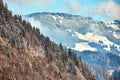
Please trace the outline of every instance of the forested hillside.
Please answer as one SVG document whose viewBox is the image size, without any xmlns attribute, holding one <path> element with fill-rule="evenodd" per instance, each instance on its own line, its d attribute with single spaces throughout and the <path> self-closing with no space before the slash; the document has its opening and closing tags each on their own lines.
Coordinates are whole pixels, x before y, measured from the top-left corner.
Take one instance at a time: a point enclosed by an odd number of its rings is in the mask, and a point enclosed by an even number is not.
<svg viewBox="0 0 120 80">
<path fill-rule="evenodd" d="M 20 15 L 12 15 L 12 12 L 7 9 L 7 5 L 5 4 L 4 6 L 2 0 L 0 0 L 0 80 L 95 80 L 94 76 L 91 73 L 86 67 L 87 66 L 83 63 L 79 57 L 78 59 L 76 55 L 72 53 L 71 49 L 68 50 L 63 48 L 61 44 L 59 46 L 49 40 L 49 38 L 44 36 L 45 35 L 40 34 L 40 30 L 34 27 L 32 27 L 30 23 L 22 19 Z"/>
</svg>

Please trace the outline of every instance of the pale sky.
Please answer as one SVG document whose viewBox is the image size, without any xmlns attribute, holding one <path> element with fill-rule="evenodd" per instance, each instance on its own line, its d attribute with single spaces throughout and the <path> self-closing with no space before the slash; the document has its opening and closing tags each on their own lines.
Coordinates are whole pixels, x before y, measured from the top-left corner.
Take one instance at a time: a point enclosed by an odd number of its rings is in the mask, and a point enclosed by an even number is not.
<svg viewBox="0 0 120 80">
<path fill-rule="evenodd" d="M 63 13 L 67 13 L 79 15 L 89 17 L 91 17 L 96 20 L 106 20 L 110 19 L 108 20 L 115 19 L 120 19 L 120 0 L 2 0 L 8 4 L 8 8 L 15 14 L 19 14 L 23 15 L 28 14 L 39 12 L 52 12 L 57 13 L 55 12 Z"/>
</svg>

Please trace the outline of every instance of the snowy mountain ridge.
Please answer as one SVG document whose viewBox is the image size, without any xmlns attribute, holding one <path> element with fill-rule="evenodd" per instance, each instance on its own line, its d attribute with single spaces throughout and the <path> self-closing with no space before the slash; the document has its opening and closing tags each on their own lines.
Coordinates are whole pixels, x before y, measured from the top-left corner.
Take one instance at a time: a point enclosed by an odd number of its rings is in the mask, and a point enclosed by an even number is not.
<svg viewBox="0 0 120 80">
<path fill-rule="evenodd" d="M 58 43 L 58 44 L 61 43 L 66 46 L 74 49 L 80 51 L 88 50 L 93 51 L 98 51 L 98 49 L 102 49 L 102 51 L 107 52 L 115 53 L 115 54 L 119 55 L 120 51 L 120 27 L 118 23 L 119 22 L 113 21 L 95 21 L 91 19 L 93 18 L 87 17 L 83 17 L 78 15 L 74 15 L 63 13 L 34 13 L 36 14 L 31 14 L 26 16 L 25 18 L 30 21 L 32 25 L 37 27 L 40 28 L 41 32 L 45 35 L 50 37 L 50 39 Z M 91 45 L 91 43 L 94 43 L 94 45 Z M 64 36 L 64 40 L 63 38 Z M 98 46 L 99 44 L 99 48 Z"/>
</svg>

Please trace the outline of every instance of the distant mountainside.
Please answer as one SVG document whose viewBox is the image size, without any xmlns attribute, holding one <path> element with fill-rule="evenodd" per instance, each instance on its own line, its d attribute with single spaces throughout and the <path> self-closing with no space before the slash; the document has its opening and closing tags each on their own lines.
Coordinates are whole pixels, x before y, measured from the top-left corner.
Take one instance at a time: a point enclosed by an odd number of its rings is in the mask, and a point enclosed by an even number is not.
<svg viewBox="0 0 120 80">
<path fill-rule="evenodd" d="M 83 17 L 79 15 L 74 15 L 63 13 L 50 13 L 44 12 L 42 13 L 35 13 L 23 16 L 25 18 L 23 19 L 29 20 L 30 23 L 38 28 L 40 28 L 41 33 L 42 33 L 46 36 L 48 36 L 51 40 L 56 42 L 57 44 L 61 43 L 65 46 L 69 48 L 71 48 L 77 52 L 77 55 L 80 56 L 82 60 L 86 63 L 88 67 L 96 77 L 97 79 L 98 80 L 108 80 L 108 79 L 111 75 L 113 71 L 117 68 L 117 66 L 120 66 L 120 26 L 120 20 L 108 21 L 96 21 L 94 20 L 90 17 Z M 108 73 L 110 72 L 110 74 Z"/>
<path fill-rule="evenodd" d="M 17 15 L 12 16 L 12 12 L 10 12 L 7 8 L 7 6 L 4 6 L 2 0 L 0 0 L 0 80 L 95 80 L 94 76 L 91 73 L 86 67 L 87 66 L 83 63 L 79 57 L 78 59 L 76 55 L 72 53 L 71 49 L 67 50 L 69 51 L 63 49 L 62 45 L 59 46 L 54 43 L 55 42 L 50 41 L 48 37 L 46 37 L 40 33 L 39 29 L 31 26 L 30 23 L 29 23 L 24 20 L 22 20 L 21 16 Z"/>
<path fill-rule="evenodd" d="M 70 47 L 76 50 L 81 51 L 87 50 L 94 51 L 98 51 L 102 53 L 106 53 L 110 52 L 114 54 L 119 55 L 120 53 L 120 22 L 119 20 L 111 21 L 95 21 L 91 19 L 93 18 L 87 17 L 83 17 L 78 15 L 74 15 L 63 13 L 33 13 L 35 14 L 26 15 L 24 18 L 28 20 L 33 24 L 31 25 L 38 27 L 44 35 L 48 36 L 54 41 L 58 43 L 62 42 L 64 46 Z"/>
</svg>

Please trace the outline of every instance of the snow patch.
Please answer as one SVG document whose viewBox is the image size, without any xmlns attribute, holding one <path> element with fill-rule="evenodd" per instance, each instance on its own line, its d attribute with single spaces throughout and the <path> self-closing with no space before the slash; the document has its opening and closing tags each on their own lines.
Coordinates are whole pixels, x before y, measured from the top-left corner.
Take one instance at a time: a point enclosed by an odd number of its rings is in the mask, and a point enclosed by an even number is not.
<svg viewBox="0 0 120 80">
<path fill-rule="evenodd" d="M 51 16 L 54 20 L 55 21 L 58 19 L 56 17 L 51 15 Z"/>
<path fill-rule="evenodd" d="M 89 41 L 90 42 L 96 42 L 103 41 L 104 44 L 108 45 L 112 45 L 114 43 L 111 42 L 105 37 L 95 34 L 88 32 L 88 33 L 84 35 L 77 32 L 74 33 L 78 36 L 78 38 Z"/>
<path fill-rule="evenodd" d="M 105 48 L 103 49 L 110 52 L 111 49 L 109 48 L 111 47 L 107 47 Z"/>
<path fill-rule="evenodd" d="M 116 30 L 118 30 L 120 28 L 116 25 L 115 25 L 113 21 L 107 21 L 105 22 L 104 22 L 106 26 L 106 27 L 110 27 Z"/>
<path fill-rule="evenodd" d="M 65 29 L 67 30 L 65 31 L 72 32 L 72 30 L 70 29 Z"/>
<path fill-rule="evenodd" d="M 107 25 L 116 30 L 118 30 L 119 29 L 117 25 L 111 24 L 112 25 Z"/>
<path fill-rule="evenodd" d="M 88 32 L 88 33 L 84 35 L 77 32 L 74 32 L 79 39 L 81 39 L 85 40 L 89 42 L 94 42 L 99 43 L 99 41 L 102 41 L 104 45 L 105 45 L 109 46 L 107 48 L 103 48 L 108 51 L 110 50 L 110 46 L 113 45 L 115 45 L 120 52 L 119 45 L 116 44 L 108 40 L 106 37 L 92 33 Z"/>
<path fill-rule="evenodd" d="M 86 44 L 85 42 L 83 43 L 75 43 L 75 48 L 72 48 L 79 51 L 89 50 L 92 51 L 98 51 L 96 49 L 89 46 L 87 42 Z"/>
<path fill-rule="evenodd" d="M 59 20 L 60 23 L 62 23 L 62 20 Z"/>
<path fill-rule="evenodd" d="M 63 17 L 59 16 L 57 17 L 60 19 L 65 19 Z"/>
<path fill-rule="evenodd" d="M 112 76 L 112 73 L 115 71 L 113 70 L 108 70 L 107 72 L 109 76 Z"/>
<path fill-rule="evenodd" d="M 113 36 L 118 39 L 120 39 L 120 34 L 118 34 L 115 32 L 113 32 Z"/>
</svg>

